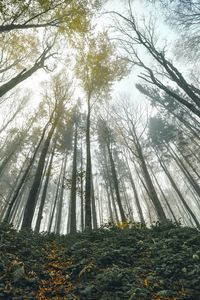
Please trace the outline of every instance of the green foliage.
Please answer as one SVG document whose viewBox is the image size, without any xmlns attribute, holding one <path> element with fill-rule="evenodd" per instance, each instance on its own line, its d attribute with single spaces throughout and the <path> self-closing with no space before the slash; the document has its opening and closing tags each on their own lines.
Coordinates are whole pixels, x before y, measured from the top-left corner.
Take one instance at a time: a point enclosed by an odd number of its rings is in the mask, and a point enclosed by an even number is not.
<svg viewBox="0 0 200 300">
<path fill-rule="evenodd" d="M 167 222 L 163 222 L 159 221 L 154 222 L 151 226 L 151 228 L 155 231 L 161 232 L 162 231 L 179 228 L 181 227 L 181 221 L 179 218 L 179 220 L 175 222 L 171 220 L 167 220 Z"/>
<path fill-rule="evenodd" d="M 0 6 L 0 10 L 2 18 L 2 23 L 4 26 L 9 24 L 16 25 L 14 24 L 27 26 L 32 25 L 39 26 L 37 25 L 50 26 L 58 28 L 59 32 L 64 32 L 69 34 L 74 31 L 83 33 L 89 29 L 90 25 L 90 20 L 95 11 L 100 9 L 102 2 L 101 0 L 94 0 L 90 1 L 86 0 L 82 1 L 76 0 L 65 0 L 67 1 L 60 0 L 56 0 L 52 1 L 48 0 L 33 0 L 29 1 L 11 0 L 6 1 L 1 1 Z"/>
<path fill-rule="evenodd" d="M 127 73 L 127 61 L 119 57 L 116 52 L 115 46 L 110 41 L 107 33 L 103 32 L 98 34 L 97 36 L 88 36 L 83 39 L 79 47 L 79 52 L 76 58 L 76 68 L 75 68 L 77 76 L 81 80 L 82 86 L 88 97 L 97 96 L 103 96 L 109 92 L 114 81 L 122 79 Z"/>
<path fill-rule="evenodd" d="M 182 226 L 168 222 L 168 224 L 157 223 L 151 229 L 137 227 L 124 229 L 108 224 L 97 230 L 64 236 L 53 234 L 43 233 L 39 235 L 30 230 L 16 231 L 12 226 L 5 223 L 0 224 L 1 252 L 0 277 L 5 276 L 5 280 L 12 286 L 10 292 L 6 291 L 5 286 L 0 285 L 0 294 L 6 292 L 9 297 L 16 295 L 16 282 L 23 295 L 27 295 L 32 291 L 46 293 L 47 297 L 58 297 L 63 290 L 70 293 L 65 292 L 65 296 L 70 299 L 76 298 L 84 300 L 93 299 L 117 300 L 124 299 L 134 300 L 145 299 L 174 299 L 180 300 L 191 299 L 198 299 L 200 282 L 200 234 L 196 229 Z M 48 289 L 53 275 L 54 285 L 52 289 Z M 41 281 L 46 283 L 45 288 L 41 288 Z M 65 286 L 67 276 L 67 283 L 71 282 L 69 288 Z M 49 269 L 50 275 L 47 271 L 51 264 L 53 269 Z M 58 281 L 58 289 L 54 283 Z"/>
</svg>

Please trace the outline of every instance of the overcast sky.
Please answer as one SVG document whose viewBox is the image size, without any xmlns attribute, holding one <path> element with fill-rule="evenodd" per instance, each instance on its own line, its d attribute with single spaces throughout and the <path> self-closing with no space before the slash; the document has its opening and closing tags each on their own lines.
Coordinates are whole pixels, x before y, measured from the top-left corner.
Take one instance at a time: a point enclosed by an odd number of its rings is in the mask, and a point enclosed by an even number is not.
<svg viewBox="0 0 200 300">
<path fill-rule="evenodd" d="M 139 72 L 139 68 L 134 68 L 130 74 L 125 78 L 119 82 L 115 83 L 113 86 L 113 98 L 120 93 L 124 93 L 129 94 L 133 100 L 137 100 L 142 101 L 144 97 L 139 92 L 135 87 L 135 83 L 139 81 L 138 76 Z M 39 70 L 29 78 L 20 84 L 17 88 L 25 88 L 32 91 L 33 95 L 32 102 L 31 101 L 33 107 L 35 103 L 39 103 L 41 98 L 42 86 L 41 82 L 44 81 L 49 80 L 52 74 L 53 73 L 47 73 L 43 70 Z M 151 9 L 151 6 L 148 6 L 146 1 L 140 0 L 133 1 L 133 10 L 139 22 L 142 22 L 143 17 L 149 17 Z M 163 24 L 163 20 L 161 15 L 156 10 L 157 25 L 157 29 L 161 43 L 165 41 L 166 37 L 169 41 L 169 37 L 173 39 L 173 36 L 166 25 Z M 104 11 L 110 11 L 114 10 L 121 13 L 125 13 L 127 9 L 127 1 L 125 0 L 121 1 L 117 0 L 109 0 L 105 6 Z M 110 28 L 111 20 L 111 16 L 106 14 L 102 16 L 95 21 L 99 30 L 104 29 Z M 2 111 L 5 112 L 4 107 L 5 106 L 1 106 L 0 111 L 2 114 Z M 59 66 L 59 60 L 55 63 Z M 153 13 L 155 14 L 155 10 Z"/>
</svg>

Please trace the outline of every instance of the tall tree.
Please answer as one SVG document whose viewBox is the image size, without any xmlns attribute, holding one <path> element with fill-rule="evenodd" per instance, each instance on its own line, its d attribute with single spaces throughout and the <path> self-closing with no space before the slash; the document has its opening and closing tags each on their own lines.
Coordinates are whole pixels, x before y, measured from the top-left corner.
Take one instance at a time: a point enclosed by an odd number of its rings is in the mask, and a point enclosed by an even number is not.
<svg viewBox="0 0 200 300">
<path fill-rule="evenodd" d="M 177 102 L 185 107 L 195 115 L 200 117 L 200 93 L 198 87 L 193 86 L 181 72 L 177 68 L 170 58 L 167 58 L 166 49 L 159 49 L 156 45 L 156 40 L 155 31 L 151 24 L 145 29 L 141 29 L 137 23 L 132 10 L 131 1 L 129 0 L 129 10 L 127 15 L 123 15 L 117 12 L 113 12 L 118 18 L 116 26 L 120 35 L 119 39 L 122 47 L 125 51 L 127 58 L 133 66 L 136 65 L 143 69 L 143 73 L 139 75 L 145 82 L 154 85 L 174 98 Z M 149 65 L 139 54 L 138 47 L 143 47 L 158 66 L 157 71 Z M 171 85 L 167 86 L 163 79 L 164 78 L 171 81 Z M 174 84 L 183 94 L 181 95 L 173 88 Z"/>
<path fill-rule="evenodd" d="M 71 96 L 68 89 L 70 87 L 70 83 L 65 82 L 64 86 L 59 76 L 55 77 L 53 95 L 55 99 L 54 118 L 50 129 L 42 147 L 42 148 L 33 182 L 27 201 L 25 209 L 24 216 L 22 224 L 22 227 L 26 227 L 31 228 L 31 225 L 34 213 L 36 203 L 37 195 L 41 182 L 43 172 L 45 163 L 46 156 L 48 152 L 49 146 L 53 138 L 54 132 L 60 121 L 62 117 L 65 110 L 65 105 L 69 100 Z M 65 80 L 66 82 L 66 77 Z"/>
<path fill-rule="evenodd" d="M 111 171 L 114 189 L 115 190 L 116 198 L 122 222 L 126 222 L 126 218 L 124 210 L 121 199 L 120 192 L 118 176 L 116 166 L 113 155 L 113 150 L 114 138 L 111 130 L 108 126 L 107 122 L 103 119 L 99 119 L 98 122 L 98 138 L 100 145 L 100 147 L 105 147 L 109 158 Z M 103 151 L 105 152 L 105 148 Z"/>
<path fill-rule="evenodd" d="M 125 99 L 122 99 L 122 102 L 118 108 L 114 110 L 115 114 L 115 123 L 117 127 L 118 134 L 121 136 L 124 143 L 124 146 L 128 148 L 132 155 L 133 162 L 138 164 L 138 167 L 143 177 L 142 180 L 144 180 L 146 190 L 154 206 L 157 216 L 162 222 L 166 222 L 166 216 L 164 210 L 162 206 L 159 198 L 149 171 L 144 152 L 144 150 L 141 143 L 142 139 L 142 135 L 144 134 L 144 127 L 142 126 L 143 130 L 140 129 L 138 134 L 138 120 L 141 119 L 142 112 L 139 112 L 137 108 L 132 108 L 130 102 L 125 102 Z"/>
<path fill-rule="evenodd" d="M 52 169 L 52 165 L 55 152 L 56 145 L 56 141 L 55 140 L 53 146 L 49 163 L 46 175 L 46 179 L 45 180 L 40 202 L 39 209 L 36 222 L 35 228 L 35 232 L 39 233 L 40 229 L 41 222 L 43 217 L 43 211 L 45 203 L 47 192 L 49 182 Z"/>
<path fill-rule="evenodd" d="M 109 40 L 107 33 L 103 32 L 97 36 L 85 37 L 81 46 L 80 44 L 80 50 L 77 58 L 76 71 L 77 75 L 80 80 L 86 96 L 87 108 L 86 133 L 86 171 L 85 194 L 85 226 L 88 230 L 92 228 L 91 210 L 91 193 L 92 189 L 91 184 L 91 144 L 90 140 L 91 114 L 92 108 L 97 100 L 103 100 L 109 92 L 113 82 L 122 78 L 127 71 L 127 68 L 124 60 L 119 58 L 116 54 L 116 51 L 113 44 Z"/>
<path fill-rule="evenodd" d="M 77 182 L 77 149 L 78 131 L 78 117 L 76 114 L 75 118 L 74 131 L 74 139 L 73 162 L 72 170 L 71 187 L 71 194 L 70 203 L 71 201 L 70 210 L 70 233 L 75 233 L 77 229 L 76 218 L 76 204 Z"/>
</svg>

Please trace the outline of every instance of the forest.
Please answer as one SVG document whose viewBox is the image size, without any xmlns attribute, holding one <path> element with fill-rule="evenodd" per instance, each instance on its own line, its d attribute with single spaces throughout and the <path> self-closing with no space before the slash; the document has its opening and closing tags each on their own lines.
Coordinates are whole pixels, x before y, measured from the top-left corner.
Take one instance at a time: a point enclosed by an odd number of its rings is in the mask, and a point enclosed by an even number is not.
<svg viewBox="0 0 200 300">
<path fill-rule="evenodd" d="M 200 299 L 200 184 L 200 108 L 199 51 L 200 1 L 193 0 L 0 0 L 0 207 L 0 299 L 26 300 L 67 299 L 107 300 L 111 299 L 196 300 Z M 130 258 L 133 253 L 138 261 L 134 275 L 130 269 L 134 263 Z M 48 275 L 55 284 L 58 276 L 61 280 L 57 285 L 49 282 Z M 114 278 L 121 274 L 120 278 L 116 283 Z M 137 286 L 131 287 L 133 280 Z M 49 268 L 47 277 L 46 264 Z"/>
</svg>

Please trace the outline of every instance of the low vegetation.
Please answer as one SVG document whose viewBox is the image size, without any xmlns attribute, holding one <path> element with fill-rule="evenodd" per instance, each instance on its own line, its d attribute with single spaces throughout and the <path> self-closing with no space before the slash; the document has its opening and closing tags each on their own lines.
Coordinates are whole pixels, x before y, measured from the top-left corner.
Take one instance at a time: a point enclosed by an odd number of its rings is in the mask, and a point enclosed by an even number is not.
<svg viewBox="0 0 200 300">
<path fill-rule="evenodd" d="M 169 223 L 165 224 L 155 223 L 150 229 L 138 223 L 113 225 L 107 224 L 96 230 L 68 235 L 60 235 L 45 233 L 37 234 L 30 230 L 22 230 L 18 232 L 10 225 L 3 222 L 0 226 L 0 237 L 1 241 L 0 252 L 0 300 L 43 300 L 54 299 L 73 300 L 77 299 L 86 300 L 118 300 L 122 299 L 137 300 L 198 300 L 200 293 L 200 232 L 193 228 L 183 227 L 179 224 Z"/>
</svg>

